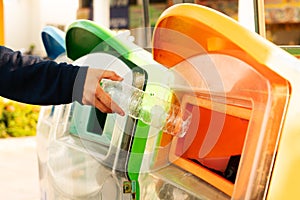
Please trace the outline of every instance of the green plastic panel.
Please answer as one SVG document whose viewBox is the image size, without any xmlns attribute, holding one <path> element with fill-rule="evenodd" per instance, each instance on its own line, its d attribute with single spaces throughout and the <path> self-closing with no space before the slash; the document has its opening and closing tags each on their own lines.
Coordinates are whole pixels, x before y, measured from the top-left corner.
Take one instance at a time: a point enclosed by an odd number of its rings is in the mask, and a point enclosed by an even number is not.
<svg viewBox="0 0 300 200">
<path fill-rule="evenodd" d="M 92 52 L 108 52 L 112 54 L 117 53 L 123 55 L 130 50 L 123 46 L 119 41 L 114 39 L 114 33 L 108 29 L 88 20 L 78 20 L 71 24 L 68 28 L 66 36 L 66 44 L 67 54 L 70 59 L 75 60 L 83 56 Z"/>
<path fill-rule="evenodd" d="M 111 31 L 89 20 L 79 20 L 70 25 L 66 34 L 66 47 L 68 57 L 74 60 L 91 53 L 100 52 L 104 52 L 115 56 L 126 64 L 133 72 L 134 76 L 132 85 L 144 91 L 152 93 L 158 97 L 163 99 L 168 100 L 171 95 L 171 91 L 165 87 L 160 87 L 159 84 L 155 87 L 147 85 L 149 80 L 156 83 L 162 83 L 167 80 L 165 76 L 161 81 L 159 74 L 166 73 L 167 69 L 154 61 L 151 53 L 139 47 L 125 37 L 116 35 Z M 127 160 L 124 162 L 125 166 L 126 177 L 133 183 L 135 183 L 135 191 L 133 191 L 135 199 L 139 199 L 139 174 L 141 170 L 144 157 L 144 152 L 147 147 L 148 133 L 157 135 L 157 139 L 160 140 L 160 132 L 156 134 L 157 130 L 153 130 L 150 126 L 145 124 L 141 121 L 133 119 L 129 119 L 123 135 L 121 148 L 129 153 L 128 155 L 123 155 L 117 160 L 123 160 L 125 156 Z M 105 117 L 104 113 L 97 114 L 98 121 Z M 139 73 L 143 75 L 143 82 L 141 85 Z M 135 123 L 135 126 L 131 126 L 130 124 Z"/>
</svg>

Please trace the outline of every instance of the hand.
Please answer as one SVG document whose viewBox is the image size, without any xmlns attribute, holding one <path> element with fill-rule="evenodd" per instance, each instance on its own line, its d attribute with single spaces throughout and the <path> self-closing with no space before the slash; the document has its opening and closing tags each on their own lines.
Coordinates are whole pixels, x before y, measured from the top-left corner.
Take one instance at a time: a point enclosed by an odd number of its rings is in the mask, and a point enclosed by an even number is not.
<svg viewBox="0 0 300 200">
<path fill-rule="evenodd" d="M 101 111 L 105 113 L 117 113 L 123 116 L 125 115 L 124 111 L 119 107 L 103 89 L 100 85 L 102 78 L 104 78 L 116 81 L 121 81 L 124 79 L 115 73 L 115 72 L 107 70 L 103 70 L 95 68 L 88 68 L 85 82 L 84 86 L 82 103 L 88 105 L 92 105 L 99 109 Z"/>
</svg>

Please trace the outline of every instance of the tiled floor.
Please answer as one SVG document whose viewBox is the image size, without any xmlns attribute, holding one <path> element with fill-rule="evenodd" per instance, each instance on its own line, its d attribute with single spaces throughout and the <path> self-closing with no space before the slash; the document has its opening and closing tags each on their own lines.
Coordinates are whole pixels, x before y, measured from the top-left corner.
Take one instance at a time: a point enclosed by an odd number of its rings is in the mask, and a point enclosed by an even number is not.
<svg viewBox="0 0 300 200">
<path fill-rule="evenodd" d="M 0 199 L 11 200 L 38 200 L 39 198 L 38 166 L 37 160 L 36 149 L 36 144 L 35 137 L 26 137 L 23 138 L 0 139 Z"/>
</svg>

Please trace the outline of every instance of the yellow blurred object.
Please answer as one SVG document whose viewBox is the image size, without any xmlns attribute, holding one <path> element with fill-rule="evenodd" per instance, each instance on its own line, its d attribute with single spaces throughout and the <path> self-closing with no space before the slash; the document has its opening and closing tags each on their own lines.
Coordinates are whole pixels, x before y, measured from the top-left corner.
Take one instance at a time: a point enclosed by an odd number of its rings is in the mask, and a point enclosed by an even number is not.
<svg viewBox="0 0 300 200">
<path fill-rule="evenodd" d="M 3 0 L 0 0 L 0 45 L 4 45 L 4 11 Z"/>
<path fill-rule="evenodd" d="M 90 8 L 79 8 L 77 11 L 76 18 L 79 19 L 89 19 L 91 11 Z"/>
</svg>

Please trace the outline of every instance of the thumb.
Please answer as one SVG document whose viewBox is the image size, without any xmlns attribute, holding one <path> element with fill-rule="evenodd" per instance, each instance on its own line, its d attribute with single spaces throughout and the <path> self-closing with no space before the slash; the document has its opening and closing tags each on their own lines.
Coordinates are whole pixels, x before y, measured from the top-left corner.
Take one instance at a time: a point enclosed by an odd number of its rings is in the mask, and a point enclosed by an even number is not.
<svg viewBox="0 0 300 200">
<path fill-rule="evenodd" d="M 102 75 L 102 78 L 104 78 L 116 81 L 122 81 L 123 79 L 122 77 L 117 74 L 113 71 L 104 71 Z"/>
</svg>

